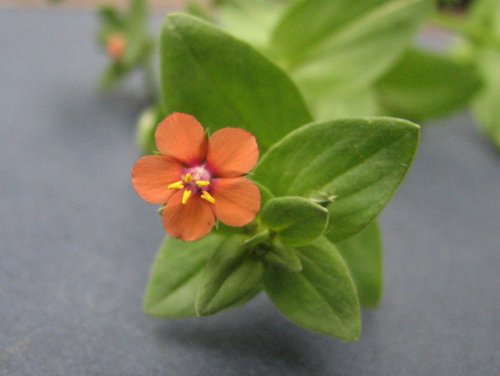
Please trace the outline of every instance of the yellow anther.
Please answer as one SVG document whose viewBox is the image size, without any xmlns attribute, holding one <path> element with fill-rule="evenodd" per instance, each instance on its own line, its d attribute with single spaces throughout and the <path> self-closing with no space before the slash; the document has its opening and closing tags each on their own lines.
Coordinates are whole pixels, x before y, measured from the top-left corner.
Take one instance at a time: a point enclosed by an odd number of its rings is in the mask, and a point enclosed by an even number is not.
<svg viewBox="0 0 500 376">
<path fill-rule="evenodd" d="M 207 201 L 212 204 L 214 204 L 216 202 L 215 198 L 206 191 L 203 191 L 201 195 L 201 198 Z"/>
<path fill-rule="evenodd" d="M 192 191 L 190 190 L 186 190 L 183 192 L 182 201 L 181 199 L 182 204 L 186 204 L 188 201 L 192 193 Z"/>
<path fill-rule="evenodd" d="M 191 183 L 192 179 L 192 175 L 189 173 L 183 176 L 183 180 L 187 183 Z"/>
<path fill-rule="evenodd" d="M 182 181 L 177 181 L 167 186 L 168 189 L 177 189 L 179 190 L 184 188 L 184 185 Z"/>
<path fill-rule="evenodd" d="M 179 189 L 179 190 L 184 188 L 184 182 L 182 181 L 178 181 L 173 183 L 172 183 L 167 186 L 168 189 Z"/>
<path fill-rule="evenodd" d="M 197 180 L 195 184 L 199 187 L 206 187 L 210 185 L 210 181 L 202 180 Z"/>
</svg>

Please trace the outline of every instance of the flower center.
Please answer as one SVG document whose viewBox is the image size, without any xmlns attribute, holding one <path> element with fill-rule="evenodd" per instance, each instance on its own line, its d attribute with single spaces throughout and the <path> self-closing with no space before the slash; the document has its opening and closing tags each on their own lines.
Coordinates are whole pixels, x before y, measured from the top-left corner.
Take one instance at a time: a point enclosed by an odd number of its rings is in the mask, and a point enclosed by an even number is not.
<svg viewBox="0 0 500 376">
<path fill-rule="evenodd" d="M 168 185 L 167 189 L 184 190 L 181 203 L 185 205 L 193 194 L 196 194 L 209 203 L 214 204 L 216 199 L 208 192 L 211 184 L 211 175 L 204 165 L 193 167 L 185 170 L 185 174 L 181 176 L 181 180 Z"/>
</svg>

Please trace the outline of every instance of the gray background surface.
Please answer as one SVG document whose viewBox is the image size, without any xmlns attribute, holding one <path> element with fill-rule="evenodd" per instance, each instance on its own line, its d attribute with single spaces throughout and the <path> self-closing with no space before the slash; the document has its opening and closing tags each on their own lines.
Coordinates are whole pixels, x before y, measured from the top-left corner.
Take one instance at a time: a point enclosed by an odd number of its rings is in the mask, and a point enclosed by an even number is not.
<svg viewBox="0 0 500 376">
<path fill-rule="evenodd" d="M 500 157 L 475 129 L 471 118 L 465 112 L 425 129 L 417 161 L 399 193 L 381 217 L 386 249 L 385 299 L 377 310 L 363 312 L 363 337 L 358 343 L 348 344 L 304 331 L 283 319 L 264 296 L 243 307 L 208 318 L 168 322 L 146 317 L 141 313 L 141 300 L 151 264 L 163 233 L 155 208 L 139 200 L 130 187 L 129 172 L 138 155 L 134 142 L 134 120 L 145 102 L 137 79 L 114 95 L 97 95 L 94 83 L 106 63 L 91 39 L 97 25 L 93 15 L 58 11 L 0 11 L 0 375 L 451 375 L 499 375 L 500 358 Z"/>
</svg>

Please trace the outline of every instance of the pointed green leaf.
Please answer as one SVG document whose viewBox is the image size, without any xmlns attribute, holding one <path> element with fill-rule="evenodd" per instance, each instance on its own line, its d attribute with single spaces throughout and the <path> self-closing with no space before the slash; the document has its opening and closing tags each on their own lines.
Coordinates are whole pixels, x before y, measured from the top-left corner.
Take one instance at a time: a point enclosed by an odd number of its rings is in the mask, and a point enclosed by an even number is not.
<svg viewBox="0 0 500 376">
<path fill-rule="evenodd" d="M 268 264 L 284 268 L 291 271 L 298 272 L 302 270 L 302 265 L 299 257 L 294 249 L 280 244 L 275 243 L 267 252 L 264 257 L 264 261 Z"/>
<path fill-rule="evenodd" d="M 308 243 L 322 235 L 326 228 L 328 221 L 328 210 L 320 205 L 307 198 L 294 196 L 296 197 L 282 197 L 269 200 L 262 210 L 260 215 L 262 223 L 277 233 L 280 240 L 284 243 L 290 245 L 302 245 Z"/>
<path fill-rule="evenodd" d="M 336 337 L 346 341 L 354 341 L 359 338 L 361 326 L 360 309 L 354 285 L 348 270 L 337 250 L 328 240 L 321 238 L 312 243 L 297 249 L 303 268 L 302 272 L 292 272 L 284 269 L 266 267 L 264 279 L 265 290 L 273 302 L 285 317 L 302 327 L 320 333 Z"/>
<path fill-rule="evenodd" d="M 317 193 L 336 196 L 335 201 L 329 205 L 329 237 L 334 241 L 341 241 L 360 231 L 372 221 L 389 201 L 407 172 L 415 154 L 419 136 L 419 129 L 418 125 L 402 120 L 390 118 L 369 118 L 365 119 L 351 119 L 309 124 L 293 132 L 271 148 L 261 159 L 254 172 L 253 178 L 269 188 L 275 196 L 306 196 Z"/>
<path fill-rule="evenodd" d="M 196 242 L 190 243 L 170 238 L 165 239 L 161 246 L 153 266 L 149 282 L 147 287 L 143 306 L 145 313 L 153 316 L 165 318 L 179 318 L 196 316 L 195 311 L 195 296 L 198 289 L 202 271 L 215 249 L 219 247 L 224 238 L 219 236 L 210 235 L 205 238 Z"/>
<path fill-rule="evenodd" d="M 245 128 L 256 136 L 260 146 L 266 149 L 292 130 L 307 122 L 311 119 L 300 94 L 285 73 L 245 43 L 234 38 L 217 28 L 203 21 L 187 15 L 170 15 L 166 17 L 161 36 L 161 77 L 164 106 L 168 113 L 177 111 L 191 114 L 212 131 L 229 126 Z"/>
<path fill-rule="evenodd" d="M 272 40 L 272 47 L 279 61 L 283 61 L 305 93 L 311 93 L 309 86 L 316 88 L 322 85 L 328 91 L 339 91 L 368 85 L 387 69 L 412 42 L 414 35 L 433 7 L 433 0 L 381 0 L 363 1 L 341 0 L 300 0 L 292 3 L 275 28 Z"/>
<path fill-rule="evenodd" d="M 444 115 L 450 112 L 464 107 L 472 96 L 479 88 L 481 83 L 474 71 L 458 64 L 446 57 L 428 52 L 413 50 L 408 50 L 394 67 L 379 80 L 376 85 L 378 100 L 381 106 L 392 115 L 420 121 Z"/>
<path fill-rule="evenodd" d="M 242 237 L 234 236 L 223 241 L 209 260 L 202 274 L 199 287 L 196 298 L 196 313 L 200 316 L 210 315 L 229 307 L 249 297 L 253 297 L 261 288 L 261 283 L 263 270 L 261 262 L 249 255 L 247 250 L 244 246 Z"/>
<path fill-rule="evenodd" d="M 367 228 L 346 240 L 334 244 L 338 250 L 349 268 L 357 289 L 360 302 L 363 306 L 372 307 L 376 306 L 382 297 L 383 279 L 382 247 L 379 229 L 377 224 L 374 220 Z"/>
</svg>

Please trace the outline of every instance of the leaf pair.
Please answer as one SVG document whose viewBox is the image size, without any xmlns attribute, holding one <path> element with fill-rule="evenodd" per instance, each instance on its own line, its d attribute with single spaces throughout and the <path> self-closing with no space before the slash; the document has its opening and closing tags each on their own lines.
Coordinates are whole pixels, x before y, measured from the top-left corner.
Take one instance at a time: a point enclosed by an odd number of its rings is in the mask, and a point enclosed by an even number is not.
<svg viewBox="0 0 500 376">
<path fill-rule="evenodd" d="M 335 246 L 322 237 L 307 245 L 294 248 L 281 248 L 276 252 L 268 252 L 263 260 L 266 266 L 264 271 L 262 261 L 249 256 L 238 237 L 225 239 L 213 234 L 195 243 L 187 243 L 172 239 L 166 239 L 160 249 L 153 267 L 144 302 L 144 311 L 153 316 L 171 319 L 213 314 L 220 310 L 245 303 L 260 292 L 262 281 L 269 296 L 283 314 L 295 323 L 308 329 L 347 340 L 354 340 L 358 338 L 361 326 L 358 300 L 351 274 L 354 278 L 363 304 L 374 305 L 380 296 L 379 290 L 370 291 L 377 283 L 380 271 L 369 272 L 381 263 L 352 262 L 350 270 L 342 259 L 363 261 L 362 256 L 366 254 L 371 261 L 376 254 L 369 246 L 361 256 L 351 241 Z M 370 238 L 369 232 L 357 241 L 364 247 L 363 241 Z M 376 281 L 367 280 L 370 274 Z M 372 226 L 370 231 L 377 230 Z"/>
<path fill-rule="evenodd" d="M 212 234 L 201 240 L 194 243 L 189 243 L 170 238 L 166 239 L 160 248 L 152 270 L 144 301 L 144 311 L 153 316 L 165 318 L 181 318 L 208 315 L 229 307 L 244 303 L 255 296 L 261 290 L 262 268 L 261 263 L 248 257 L 241 238 L 237 237 L 226 238 Z"/>
</svg>

